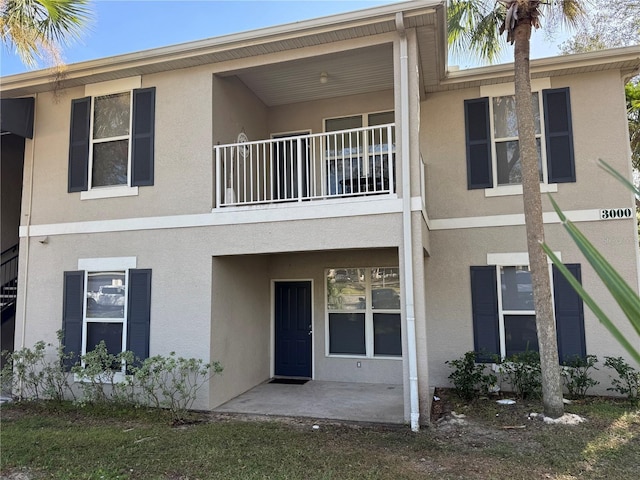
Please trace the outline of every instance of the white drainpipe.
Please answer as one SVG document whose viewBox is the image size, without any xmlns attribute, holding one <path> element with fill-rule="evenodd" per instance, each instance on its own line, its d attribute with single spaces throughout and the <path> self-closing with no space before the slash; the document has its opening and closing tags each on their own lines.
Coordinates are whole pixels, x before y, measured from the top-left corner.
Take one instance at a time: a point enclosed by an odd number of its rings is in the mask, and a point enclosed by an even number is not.
<svg viewBox="0 0 640 480">
<path fill-rule="evenodd" d="M 415 432 L 419 431 L 419 403 L 417 363 L 413 277 L 413 259 L 411 213 L 410 164 L 409 107 L 409 84 L 408 47 L 402 12 L 397 12 L 396 17 L 396 27 L 400 37 L 400 89 L 401 107 L 400 111 L 402 166 L 403 242 L 404 262 L 404 281 L 407 340 L 407 356 L 409 375 L 411 429 Z"/>
</svg>

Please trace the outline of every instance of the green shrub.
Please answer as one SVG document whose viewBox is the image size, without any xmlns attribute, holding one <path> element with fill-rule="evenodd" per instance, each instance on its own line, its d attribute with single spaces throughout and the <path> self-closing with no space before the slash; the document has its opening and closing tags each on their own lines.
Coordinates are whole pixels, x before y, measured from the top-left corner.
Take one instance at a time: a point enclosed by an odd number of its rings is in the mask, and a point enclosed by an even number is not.
<svg viewBox="0 0 640 480">
<path fill-rule="evenodd" d="M 492 386 L 496 384 L 497 378 L 493 373 L 485 373 L 485 364 L 476 364 L 476 352 L 470 351 L 465 353 L 463 357 L 453 360 L 444 362 L 454 370 L 448 377 L 452 382 L 457 393 L 460 397 L 466 400 L 471 400 L 481 395 L 487 394 Z"/>
<path fill-rule="evenodd" d="M 572 358 L 564 362 L 561 371 L 562 378 L 569 395 L 573 398 L 584 398 L 589 388 L 599 384 L 599 382 L 590 377 L 590 369 L 599 370 L 595 365 L 598 361 L 597 356 L 588 354 L 585 358 L 577 355 Z"/>
<path fill-rule="evenodd" d="M 522 399 L 540 398 L 542 394 L 541 373 L 540 360 L 538 352 L 532 351 L 525 351 L 525 352 L 514 354 L 504 360 L 499 367 L 499 371 L 505 380 L 509 382 L 515 394 Z"/>
<path fill-rule="evenodd" d="M 101 341 L 95 348 L 81 357 L 81 363 L 74 366 L 71 371 L 78 379 L 82 393 L 79 403 L 100 403 L 121 400 L 118 389 L 113 387 L 123 379 L 123 368 L 134 360 L 132 352 L 127 351 L 115 355 L 108 352 L 105 342 Z"/>
<path fill-rule="evenodd" d="M 155 356 L 145 359 L 140 366 L 132 368 L 132 377 L 134 388 L 139 389 L 139 398 L 142 403 L 158 408 L 165 408 L 170 411 L 174 422 L 182 422 L 195 401 L 198 390 L 213 376 L 222 372 L 222 365 L 218 362 L 204 363 L 201 359 L 177 357 L 174 351 L 168 356 Z"/>
<path fill-rule="evenodd" d="M 606 389 L 610 391 L 615 391 L 626 397 L 630 401 L 634 404 L 640 403 L 640 373 L 632 367 L 621 357 L 605 357 L 604 365 L 616 371 L 618 378 L 611 377 L 612 387 Z"/>
<path fill-rule="evenodd" d="M 3 391 L 10 391 L 15 398 L 21 401 L 36 401 L 46 399 L 61 401 L 74 396 L 73 391 L 70 386 L 68 373 L 64 368 L 64 363 L 72 359 L 72 354 L 65 354 L 61 341 L 62 332 L 58 330 L 58 346 L 39 341 L 31 348 L 26 347 L 12 352 L 2 352 L 7 361 L 0 374 L 0 380 Z M 53 354 L 48 353 L 53 350 Z"/>
</svg>

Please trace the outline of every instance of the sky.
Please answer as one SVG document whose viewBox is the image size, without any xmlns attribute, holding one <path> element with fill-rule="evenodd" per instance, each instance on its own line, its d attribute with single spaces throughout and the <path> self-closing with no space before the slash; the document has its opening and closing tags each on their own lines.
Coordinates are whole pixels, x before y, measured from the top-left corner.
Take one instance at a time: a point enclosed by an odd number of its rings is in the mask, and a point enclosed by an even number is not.
<svg viewBox="0 0 640 480">
<path fill-rule="evenodd" d="M 90 5 L 94 13 L 92 23 L 86 29 L 81 39 L 63 48 L 63 60 L 68 64 L 208 38 L 362 9 L 393 3 L 394 0 L 199 0 L 91 0 Z M 543 31 L 535 31 L 532 37 L 532 59 L 556 55 L 562 39 L 547 40 Z M 0 51 L 0 75 L 5 76 L 29 71 L 12 51 L 3 45 Z M 450 59 L 449 64 L 459 64 L 462 69 L 475 66 L 464 59 Z M 509 48 L 503 57 L 504 62 L 512 61 Z M 39 69 L 48 66 L 41 62 Z"/>
</svg>

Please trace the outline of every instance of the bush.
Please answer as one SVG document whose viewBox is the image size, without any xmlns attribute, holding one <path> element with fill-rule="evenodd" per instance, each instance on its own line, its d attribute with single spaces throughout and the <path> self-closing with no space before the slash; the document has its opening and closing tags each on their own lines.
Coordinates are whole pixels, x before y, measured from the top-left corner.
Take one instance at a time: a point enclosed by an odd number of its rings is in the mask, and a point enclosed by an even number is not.
<svg viewBox="0 0 640 480">
<path fill-rule="evenodd" d="M 113 388 L 122 380 L 121 376 L 124 367 L 134 361 L 133 353 L 128 351 L 115 355 L 108 352 L 105 342 L 101 341 L 94 349 L 81 357 L 81 363 L 71 368 L 72 373 L 79 378 L 80 386 L 83 395 L 78 403 L 99 403 L 122 400 L 118 388 Z"/>
<path fill-rule="evenodd" d="M 590 369 L 599 370 L 595 365 L 598 361 L 597 356 L 588 354 L 585 358 L 577 355 L 572 358 L 564 362 L 561 371 L 562 378 L 569 395 L 573 398 L 584 398 L 588 389 L 600 383 L 590 377 Z"/>
<path fill-rule="evenodd" d="M 475 364 L 476 353 L 472 351 L 464 353 L 464 356 L 458 359 L 444 362 L 454 370 L 448 377 L 453 383 L 455 390 L 460 397 L 466 400 L 471 400 L 477 397 L 488 393 L 497 380 L 496 376 L 491 373 L 485 373 L 485 364 Z"/>
<path fill-rule="evenodd" d="M 132 368 L 133 389 L 139 389 L 141 403 L 159 408 L 165 408 L 169 410 L 175 423 L 184 421 L 196 398 L 197 393 L 204 383 L 214 375 L 222 372 L 222 365 L 218 362 L 205 363 L 200 359 L 176 357 L 175 352 L 171 352 L 169 356 L 156 356 L 148 358 L 138 367 Z"/>
<path fill-rule="evenodd" d="M 634 404 L 640 403 L 640 373 L 632 367 L 621 357 L 605 357 L 604 365 L 616 371 L 618 378 L 611 377 L 612 387 L 606 389 L 610 391 L 615 391 L 626 397 L 630 401 Z"/>
<path fill-rule="evenodd" d="M 70 386 L 68 374 L 64 369 L 64 364 L 72 359 L 73 354 L 65 354 L 61 342 L 62 332 L 58 331 L 58 346 L 39 341 L 31 348 L 26 347 L 12 352 L 3 352 L 2 355 L 6 358 L 7 362 L 0 373 L 2 389 L 4 391 L 11 391 L 13 396 L 20 401 L 34 401 L 47 399 L 59 401 L 75 396 Z M 52 356 L 47 353 L 50 349 L 54 349 L 53 361 L 49 360 Z"/>
<path fill-rule="evenodd" d="M 538 352 L 532 351 L 525 351 L 506 358 L 504 362 L 500 364 L 499 371 L 511 385 L 515 394 L 522 399 L 540 398 L 542 394 L 541 373 L 540 360 Z"/>
<path fill-rule="evenodd" d="M 198 390 L 214 375 L 222 371 L 222 367 L 218 362 L 204 363 L 201 359 L 177 357 L 174 351 L 168 356 L 155 355 L 142 361 L 134 356 L 133 352 L 127 351 L 114 355 L 109 353 L 104 342 L 100 342 L 95 349 L 82 357 L 82 362 L 72 369 L 73 373 L 81 378 L 81 388 L 83 395 L 79 403 L 97 403 L 112 402 L 148 406 L 169 410 L 174 422 L 183 422 L 196 399 Z"/>
</svg>

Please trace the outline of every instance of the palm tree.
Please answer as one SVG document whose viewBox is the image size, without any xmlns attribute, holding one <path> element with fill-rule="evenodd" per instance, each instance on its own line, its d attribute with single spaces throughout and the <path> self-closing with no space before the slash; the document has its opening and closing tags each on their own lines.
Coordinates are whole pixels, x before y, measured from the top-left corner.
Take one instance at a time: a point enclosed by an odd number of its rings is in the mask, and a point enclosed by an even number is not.
<svg viewBox="0 0 640 480">
<path fill-rule="evenodd" d="M 542 375 L 542 390 L 545 415 L 554 418 L 562 416 L 564 412 L 557 343 L 547 258 L 541 246 L 544 242 L 544 234 L 534 117 L 531 100 L 530 58 L 530 39 L 533 28 L 540 28 L 541 11 L 543 7 L 551 19 L 558 18 L 570 24 L 574 23 L 585 13 L 579 0 L 561 0 L 543 3 L 538 0 L 449 0 L 448 10 L 449 40 L 453 47 L 476 53 L 486 60 L 493 61 L 504 44 L 501 35 L 506 32 L 508 42 L 514 46 L 514 75 L 516 114 L 518 125 L 519 145 L 522 173 L 523 197 L 528 250 L 534 298 Z"/>
<path fill-rule="evenodd" d="M 89 0 L 0 0 L 0 37 L 7 48 L 13 47 L 25 65 L 29 67 L 36 67 L 38 58 L 50 61 L 57 67 L 61 66 L 60 46 L 74 39 L 79 38 L 82 29 L 92 17 L 87 5 Z"/>
</svg>

